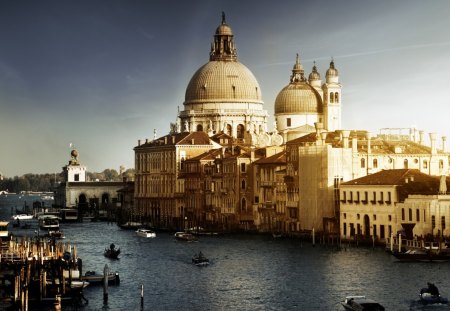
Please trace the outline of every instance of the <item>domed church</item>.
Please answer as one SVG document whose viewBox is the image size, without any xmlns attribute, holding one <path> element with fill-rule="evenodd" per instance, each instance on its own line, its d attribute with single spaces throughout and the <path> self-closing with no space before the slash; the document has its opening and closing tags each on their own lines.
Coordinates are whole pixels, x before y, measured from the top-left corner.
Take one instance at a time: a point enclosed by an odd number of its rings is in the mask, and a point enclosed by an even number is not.
<svg viewBox="0 0 450 311">
<path fill-rule="evenodd" d="M 308 79 L 305 78 L 304 71 L 297 54 L 296 62 L 293 67 L 289 84 L 282 89 L 276 97 L 274 111 L 278 131 L 283 137 L 284 141 L 288 141 L 316 131 L 315 122 L 321 125 L 325 131 L 334 131 L 341 128 L 341 87 L 339 80 L 338 72 L 334 65 L 333 59 L 326 73 L 326 82 L 322 84 L 320 75 L 315 64 L 314 65 Z"/>
<path fill-rule="evenodd" d="M 232 30 L 226 22 L 224 13 L 222 13 L 222 20 L 215 32 L 210 52 L 209 61 L 196 71 L 188 84 L 185 95 L 184 110 L 179 112 L 176 127 L 172 132 L 188 132 L 203 131 L 211 135 L 222 132 L 238 139 L 243 139 L 246 132 L 259 135 L 267 132 L 268 112 L 264 110 L 260 87 L 255 77 L 247 67 L 238 61 Z"/>
</svg>

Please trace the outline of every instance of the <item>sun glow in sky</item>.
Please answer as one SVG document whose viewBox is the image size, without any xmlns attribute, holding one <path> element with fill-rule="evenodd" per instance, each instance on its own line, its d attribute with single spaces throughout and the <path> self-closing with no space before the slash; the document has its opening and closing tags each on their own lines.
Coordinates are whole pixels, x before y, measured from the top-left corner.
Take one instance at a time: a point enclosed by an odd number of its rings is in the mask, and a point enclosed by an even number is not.
<svg viewBox="0 0 450 311">
<path fill-rule="evenodd" d="M 185 90 L 190 79 L 197 69 L 209 60 L 209 51 L 215 30 L 221 20 L 221 12 L 225 11 L 227 22 L 233 30 L 239 60 L 253 72 L 260 85 L 266 109 L 272 117 L 274 102 L 279 91 L 287 85 L 297 52 L 308 76 L 315 60 L 323 81 L 332 56 L 339 71 L 342 86 L 342 124 L 345 129 L 369 130 L 377 134 L 380 128 L 401 128 L 412 127 L 450 137 L 449 114 L 450 30 L 450 1 L 297 1 L 218 1 L 204 0 L 182 1 L 107 0 L 91 1 L 0 1 L 0 129 L 1 133 L 0 172 L 8 177 L 30 173 L 58 173 L 70 158 L 70 142 L 79 150 L 79 158 L 89 171 L 99 172 L 107 168 L 134 168 L 134 149 L 139 139 L 152 138 L 155 128 L 159 137 L 169 132 L 169 123 L 175 121 L 178 107 L 182 110 Z M 273 116 L 268 127 L 272 131 Z"/>
</svg>

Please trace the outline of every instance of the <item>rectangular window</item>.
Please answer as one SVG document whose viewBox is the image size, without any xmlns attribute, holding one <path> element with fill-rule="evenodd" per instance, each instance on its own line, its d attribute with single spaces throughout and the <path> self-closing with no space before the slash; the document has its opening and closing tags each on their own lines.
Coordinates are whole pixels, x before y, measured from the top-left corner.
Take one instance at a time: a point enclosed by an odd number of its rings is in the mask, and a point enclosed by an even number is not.
<svg viewBox="0 0 450 311">
<path fill-rule="evenodd" d="M 373 220 L 376 221 L 377 217 L 376 218 L 376 214 L 373 215 Z"/>
<path fill-rule="evenodd" d="M 286 120 L 287 124 L 287 127 L 290 127 L 291 125 L 291 118 L 287 118 Z"/>
<path fill-rule="evenodd" d="M 442 230 L 445 230 L 446 227 L 445 222 L 445 216 L 442 216 L 441 219 L 441 226 Z"/>
<path fill-rule="evenodd" d="M 391 196 L 391 192 L 388 192 L 387 194 L 388 198 L 386 202 L 387 204 L 391 204 L 391 200 L 392 200 Z"/>
<path fill-rule="evenodd" d="M 74 181 L 79 181 L 79 174 L 75 174 L 74 177 Z"/>
<path fill-rule="evenodd" d="M 431 217 L 432 227 L 434 229 L 436 224 L 435 223 L 435 216 L 434 215 Z"/>
<path fill-rule="evenodd" d="M 347 224 L 345 223 L 343 223 L 343 235 L 346 236 L 347 234 Z"/>
<path fill-rule="evenodd" d="M 412 217 L 413 219 L 412 214 L 412 210 L 410 207 L 409 212 L 409 221 L 412 221 Z"/>
<path fill-rule="evenodd" d="M 380 239 L 384 239 L 385 237 L 385 227 L 384 225 L 380 225 Z"/>
<path fill-rule="evenodd" d="M 420 220 L 420 210 L 418 209 L 416 209 L 416 221 L 419 222 Z"/>
<path fill-rule="evenodd" d="M 246 172 L 246 164 L 245 163 L 241 163 L 241 172 Z"/>
<path fill-rule="evenodd" d="M 377 229 L 376 225 L 373 225 L 373 236 L 376 237 L 377 235 Z"/>
<path fill-rule="evenodd" d="M 377 192 L 373 191 L 373 200 L 370 202 L 373 204 L 377 203 L 376 202 L 376 193 Z"/>
<path fill-rule="evenodd" d="M 405 211 L 403 207 L 401 213 L 402 211 L 402 221 L 406 220 L 405 219 Z"/>
</svg>

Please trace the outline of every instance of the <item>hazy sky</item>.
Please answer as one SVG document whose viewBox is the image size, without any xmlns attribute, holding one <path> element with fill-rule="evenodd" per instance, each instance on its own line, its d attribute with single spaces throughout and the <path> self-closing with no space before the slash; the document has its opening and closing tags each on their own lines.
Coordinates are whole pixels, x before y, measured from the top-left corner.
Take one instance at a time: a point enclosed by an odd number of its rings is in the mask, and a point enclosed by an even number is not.
<svg viewBox="0 0 450 311">
<path fill-rule="evenodd" d="M 178 1 L 47 0 L 33 1 L 5 0 L 0 2 L 0 172 L 9 177 L 26 173 L 58 173 L 69 159 L 70 142 L 79 150 L 80 160 L 90 171 L 99 172 L 107 168 L 134 167 L 134 149 L 139 139 L 152 138 L 154 128 L 161 137 L 169 132 L 169 123 L 176 120 L 178 105 L 182 111 L 186 86 L 195 71 L 209 60 L 209 51 L 215 30 L 221 21 L 221 12 L 225 10 L 227 22 L 233 30 L 239 60 L 253 72 L 261 87 L 265 108 L 272 117 L 275 97 L 288 82 L 297 52 L 308 76 L 315 60 L 323 79 L 332 56 L 339 71 L 342 85 L 342 124 L 345 129 L 369 130 L 378 133 L 380 128 L 414 126 L 428 133 L 433 132 L 450 137 L 450 1 L 344 1 L 214 1 L 210 0 Z M 271 131 L 273 118 L 268 125 Z"/>
</svg>

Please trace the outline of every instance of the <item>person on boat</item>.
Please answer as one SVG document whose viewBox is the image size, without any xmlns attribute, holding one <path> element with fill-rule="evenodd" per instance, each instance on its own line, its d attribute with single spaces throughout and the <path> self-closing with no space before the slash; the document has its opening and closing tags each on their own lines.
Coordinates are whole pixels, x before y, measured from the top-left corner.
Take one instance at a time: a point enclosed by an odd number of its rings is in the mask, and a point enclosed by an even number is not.
<svg viewBox="0 0 450 311">
<path fill-rule="evenodd" d="M 110 244 L 110 249 L 113 250 L 115 249 L 115 244 L 113 243 Z"/>
<path fill-rule="evenodd" d="M 436 296 L 436 297 L 440 295 L 439 292 L 438 288 L 432 283 L 427 282 L 429 283 L 427 283 L 428 289 L 428 294 L 429 292 L 432 296 Z"/>
</svg>

